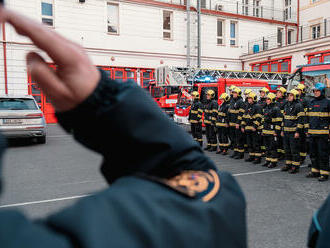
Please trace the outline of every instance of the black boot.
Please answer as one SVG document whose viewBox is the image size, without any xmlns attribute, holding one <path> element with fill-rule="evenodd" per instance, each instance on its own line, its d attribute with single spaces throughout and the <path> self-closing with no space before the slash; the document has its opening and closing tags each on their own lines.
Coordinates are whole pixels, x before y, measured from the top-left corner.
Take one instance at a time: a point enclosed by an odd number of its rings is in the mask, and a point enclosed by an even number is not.
<svg viewBox="0 0 330 248">
<path fill-rule="evenodd" d="M 253 163 L 254 164 L 260 164 L 261 162 L 261 157 L 257 157 Z"/>
<path fill-rule="evenodd" d="M 200 146 L 203 147 L 203 142 L 199 142 Z"/>
<path fill-rule="evenodd" d="M 226 150 L 223 150 L 222 155 L 228 155 L 228 150 L 224 149 Z"/>
<path fill-rule="evenodd" d="M 292 166 L 290 170 L 289 171 L 290 174 L 295 174 L 299 172 L 299 167 L 295 166 Z"/>
<path fill-rule="evenodd" d="M 285 171 L 283 172 L 289 171 L 291 166 L 290 165 L 286 165 L 280 169 L 282 170 L 280 171 Z"/>
<path fill-rule="evenodd" d="M 234 158 L 238 160 L 239 159 L 243 159 L 244 157 L 244 153 L 238 153 L 238 155 Z"/>
<path fill-rule="evenodd" d="M 268 165 L 268 168 L 273 168 L 277 167 L 277 163 L 276 162 L 272 162 L 272 163 Z"/>
<path fill-rule="evenodd" d="M 266 161 L 262 166 L 264 167 L 268 167 L 268 166 L 270 163 L 270 161 Z"/>
<path fill-rule="evenodd" d="M 212 147 L 208 150 L 211 152 L 213 152 L 217 151 L 217 148 L 216 147 Z"/>
<path fill-rule="evenodd" d="M 247 162 L 251 162 L 255 160 L 255 157 L 254 156 L 250 156 L 250 157 L 244 160 Z"/>
<path fill-rule="evenodd" d="M 326 175 L 321 175 L 318 179 L 319 182 L 323 182 L 328 181 L 328 177 L 330 176 Z"/>
<path fill-rule="evenodd" d="M 235 151 L 230 157 L 233 158 L 235 158 L 238 154 L 239 153 Z"/>
<path fill-rule="evenodd" d="M 206 146 L 208 147 L 204 148 L 204 151 L 209 151 L 207 150 L 211 149 L 211 146 Z"/>
<path fill-rule="evenodd" d="M 309 172 L 306 176 L 306 178 L 319 178 L 320 177 L 320 173 L 314 172 Z"/>
</svg>

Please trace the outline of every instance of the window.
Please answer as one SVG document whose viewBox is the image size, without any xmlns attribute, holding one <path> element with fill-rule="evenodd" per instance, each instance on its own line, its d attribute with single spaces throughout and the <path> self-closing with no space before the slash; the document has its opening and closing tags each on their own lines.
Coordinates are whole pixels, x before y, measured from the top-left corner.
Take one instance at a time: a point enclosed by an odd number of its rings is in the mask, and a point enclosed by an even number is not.
<svg viewBox="0 0 330 248">
<path fill-rule="evenodd" d="M 217 45 L 223 45 L 225 44 L 224 39 L 224 33 L 225 21 L 223 20 L 218 19 L 217 22 Z"/>
<path fill-rule="evenodd" d="M 249 5 L 249 0 L 242 0 L 242 14 L 244 15 L 248 15 L 249 14 L 249 10 L 248 3 Z"/>
<path fill-rule="evenodd" d="M 54 26 L 54 17 L 53 4 L 53 0 L 43 0 L 41 3 L 41 13 L 42 23 L 49 26 Z"/>
<path fill-rule="evenodd" d="M 269 71 L 269 67 L 268 64 L 264 64 L 264 66 L 263 64 L 261 68 L 262 72 L 268 72 Z"/>
<path fill-rule="evenodd" d="M 283 40 L 283 29 L 281 28 L 278 29 L 277 38 L 277 42 L 279 47 L 282 46 Z"/>
<path fill-rule="evenodd" d="M 206 8 L 206 0 L 201 0 L 201 8 L 207 9 Z"/>
<path fill-rule="evenodd" d="M 285 0 L 285 7 L 284 14 L 284 18 L 286 21 L 292 18 L 292 13 L 291 0 Z"/>
<path fill-rule="evenodd" d="M 325 55 L 324 58 L 324 62 L 330 62 L 330 55 Z"/>
<path fill-rule="evenodd" d="M 163 11 L 163 38 L 166 39 L 172 39 L 172 20 L 173 12 L 167 11 Z"/>
<path fill-rule="evenodd" d="M 288 30 L 288 43 L 289 45 L 292 44 L 293 30 Z"/>
<path fill-rule="evenodd" d="M 259 70 L 260 66 L 258 65 L 253 65 L 252 67 L 252 71 L 259 71 L 260 69 Z"/>
<path fill-rule="evenodd" d="M 253 0 L 253 16 L 258 17 L 262 16 L 261 15 L 260 11 L 261 13 L 260 0 Z"/>
<path fill-rule="evenodd" d="M 278 72 L 278 63 L 274 63 L 272 64 L 271 65 L 271 72 Z"/>
<path fill-rule="evenodd" d="M 320 38 L 321 34 L 321 25 L 319 24 L 317 25 L 315 25 L 311 27 L 312 37 L 312 39 L 315 39 Z"/>
<path fill-rule="evenodd" d="M 110 34 L 119 34 L 119 5 L 114 3 L 108 3 L 107 6 L 107 32 Z"/>
<path fill-rule="evenodd" d="M 316 64 L 321 62 L 321 57 L 320 56 L 318 57 L 314 57 L 310 58 L 310 64 Z"/>
<path fill-rule="evenodd" d="M 289 62 L 282 62 L 281 65 L 281 72 L 289 72 Z"/>
<path fill-rule="evenodd" d="M 233 21 L 231 21 L 230 24 L 230 45 L 232 46 L 236 46 L 238 45 L 237 42 L 238 44 L 237 39 L 237 29 L 238 23 Z"/>
</svg>

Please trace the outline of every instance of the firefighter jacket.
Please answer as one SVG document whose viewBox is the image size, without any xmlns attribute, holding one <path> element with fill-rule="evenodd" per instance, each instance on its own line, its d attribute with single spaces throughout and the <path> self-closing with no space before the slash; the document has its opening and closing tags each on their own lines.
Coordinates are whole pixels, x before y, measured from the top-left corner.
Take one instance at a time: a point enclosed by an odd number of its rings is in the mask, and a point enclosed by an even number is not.
<svg viewBox="0 0 330 248">
<path fill-rule="evenodd" d="M 307 112 L 307 122 L 308 134 L 313 135 L 311 136 L 329 135 L 330 115 L 330 100 L 326 98 L 326 97 L 322 95 L 322 96 L 313 99 L 310 103 Z"/>
<path fill-rule="evenodd" d="M 189 122 L 193 124 L 202 123 L 203 107 L 202 103 L 198 100 L 194 100 L 194 101 L 191 107 L 188 118 Z"/>
<path fill-rule="evenodd" d="M 266 105 L 263 109 L 262 129 L 262 134 L 265 135 L 272 135 L 277 134 L 279 135 L 281 131 L 282 116 L 279 107 L 274 103 L 270 103 L 272 104 Z"/>
<path fill-rule="evenodd" d="M 302 133 L 304 129 L 305 115 L 304 109 L 302 105 L 299 101 L 296 100 L 292 102 L 288 101 L 285 106 L 283 116 L 282 129 L 285 133 L 290 132 L 295 132 Z"/>
<path fill-rule="evenodd" d="M 284 109 L 287 102 L 288 101 L 284 98 L 276 98 L 276 103 L 277 105 L 280 109 L 282 114 L 284 113 Z"/>
<path fill-rule="evenodd" d="M 258 104 L 262 107 L 260 108 L 264 108 L 265 107 L 267 103 L 266 102 L 266 97 L 262 97 L 264 98 L 260 98 L 258 102 Z"/>
<path fill-rule="evenodd" d="M 218 105 L 216 101 L 214 100 L 209 100 L 205 106 L 204 113 L 204 123 L 207 125 L 213 125 L 215 126 L 217 118 L 218 112 Z"/>
<path fill-rule="evenodd" d="M 80 247 L 89 248 L 112 247 L 155 247 L 159 248 L 206 247 L 246 248 L 247 244 L 245 208 L 246 204 L 242 191 L 234 178 L 226 172 L 219 172 L 215 164 L 205 155 L 197 142 L 187 133 L 166 116 L 148 94 L 136 84 L 125 84 L 109 79 L 106 73 L 102 72 L 101 79 L 93 93 L 83 102 L 73 110 L 57 114 L 59 122 L 66 131 L 74 136 L 77 141 L 103 156 L 101 172 L 111 186 L 78 201 L 73 205 L 42 220 L 34 221 L 30 220 L 18 209 L 0 209 L 0 240 L 1 248 L 69 248 Z M 3 151 L 3 137 L 0 141 L 0 158 Z M 0 169 L 0 180 L 2 175 Z"/>
<path fill-rule="evenodd" d="M 307 97 L 303 94 L 299 99 L 299 101 L 302 105 L 304 109 L 305 114 L 304 121 L 305 122 L 304 129 L 308 130 L 306 129 L 308 129 L 307 120 L 307 113 L 308 109 L 311 99 Z"/>
<path fill-rule="evenodd" d="M 244 115 L 243 113 L 241 125 L 247 131 L 252 131 L 253 129 L 260 130 L 262 119 L 262 110 L 259 104 L 254 103 L 252 104 L 247 103 L 246 105 Z"/>
<path fill-rule="evenodd" d="M 218 111 L 218 115 L 216 125 L 218 127 L 226 127 L 226 125 L 229 125 L 228 115 L 228 111 L 230 104 L 229 102 L 223 102 L 220 106 Z"/>
<path fill-rule="evenodd" d="M 228 110 L 228 114 L 229 126 L 233 127 L 237 125 L 238 123 L 240 126 L 242 119 L 242 117 L 245 111 L 244 106 L 245 106 L 244 102 L 241 97 L 237 97 L 236 99 L 232 97 L 232 102 L 231 100 L 229 108 Z"/>
</svg>

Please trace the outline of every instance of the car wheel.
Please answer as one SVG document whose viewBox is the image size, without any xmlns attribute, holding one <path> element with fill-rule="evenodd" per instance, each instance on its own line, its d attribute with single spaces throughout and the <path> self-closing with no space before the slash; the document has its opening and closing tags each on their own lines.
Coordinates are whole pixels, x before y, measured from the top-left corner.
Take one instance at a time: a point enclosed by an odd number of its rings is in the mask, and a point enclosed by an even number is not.
<svg viewBox="0 0 330 248">
<path fill-rule="evenodd" d="M 46 142 L 46 136 L 42 136 L 44 137 L 38 137 L 37 139 L 37 143 L 40 144 L 45 144 Z"/>
</svg>

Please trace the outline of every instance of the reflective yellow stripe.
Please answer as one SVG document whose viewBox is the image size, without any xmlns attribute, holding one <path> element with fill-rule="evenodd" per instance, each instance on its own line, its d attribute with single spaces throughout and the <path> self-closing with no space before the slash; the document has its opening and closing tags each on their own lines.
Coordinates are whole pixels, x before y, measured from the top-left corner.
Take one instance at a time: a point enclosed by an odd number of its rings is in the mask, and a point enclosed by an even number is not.
<svg viewBox="0 0 330 248">
<path fill-rule="evenodd" d="M 241 125 L 246 125 L 246 123 L 247 122 L 243 121 L 242 120 Z"/>
<path fill-rule="evenodd" d="M 226 127 L 226 124 L 228 123 L 216 123 L 216 126 L 222 127 Z"/>
<path fill-rule="evenodd" d="M 252 118 L 251 115 L 243 115 L 243 118 L 250 119 Z"/>
<path fill-rule="evenodd" d="M 276 158 L 272 158 L 268 161 L 273 162 L 278 162 L 278 159 Z"/>
<path fill-rule="evenodd" d="M 261 149 L 264 150 L 267 148 L 265 146 L 261 146 Z"/>
<path fill-rule="evenodd" d="M 191 123 L 195 124 L 199 122 L 196 120 L 190 120 L 190 124 Z"/>
<path fill-rule="evenodd" d="M 305 157 L 307 156 L 307 153 L 302 153 L 301 151 L 300 156 Z"/>
<path fill-rule="evenodd" d="M 198 111 L 203 113 L 203 109 L 198 109 Z"/>
<path fill-rule="evenodd" d="M 229 125 L 229 126 L 234 127 L 236 126 L 236 123 L 234 123 L 230 122 Z"/>
<path fill-rule="evenodd" d="M 322 175 L 330 175 L 330 172 L 328 171 L 321 170 L 320 173 Z"/>
<path fill-rule="evenodd" d="M 272 122 L 281 122 L 284 120 L 281 118 L 272 118 Z"/>
<path fill-rule="evenodd" d="M 198 111 L 193 110 L 189 111 L 193 114 L 198 114 Z"/>
<path fill-rule="evenodd" d="M 329 117 L 330 115 L 330 113 L 324 112 L 309 112 L 308 111 L 307 116 L 314 117 Z"/>
<path fill-rule="evenodd" d="M 208 120 L 204 120 L 205 125 L 206 124 L 210 124 L 212 122 Z"/>
<path fill-rule="evenodd" d="M 298 124 L 297 127 L 298 128 L 302 129 L 303 127 L 304 129 L 304 125 L 302 124 Z"/>
<path fill-rule="evenodd" d="M 216 121 L 216 117 L 212 117 L 212 120 Z"/>
<path fill-rule="evenodd" d="M 296 162 L 294 161 L 293 160 L 292 165 L 296 166 L 300 166 L 300 162 Z"/>
<path fill-rule="evenodd" d="M 299 112 L 297 115 L 297 117 L 305 116 L 305 113 L 303 112 Z"/>
<path fill-rule="evenodd" d="M 247 130 L 249 130 L 253 131 L 253 127 L 251 126 L 246 126 L 245 129 Z"/>
<path fill-rule="evenodd" d="M 265 134 L 275 134 L 275 131 L 273 130 L 262 130 L 262 133 Z"/>
<path fill-rule="evenodd" d="M 320 171 L 320 170 L 313 168 L 312 168 L 311 172 L 315 173 L 319 173 Z"/>
<path fill-rule="evenodd" d="M 213 109 L 212 112 L 214 113 L 218 113 L 218 110 L 217 109 Z"/>
<path fill-rule="evenodd" d="M 277 125 L 275 127 L 276 130 L 281 130 L 281 127 Z"/>
<path fill-rule="evenodd" d="M 219 145 L 223 147 L 228 147 L 229 145 L 229 143 L 220 143 Z"/>
<path fill-rule="evenodd" d="M 234 114 L 238 114 L 239 112 L 239 110 L 234 110 L 230 109 L 229 112 L 230 113 Z"/>
<path fill-rule="evenodd" d="M 292 161 L 288 160 L 286 160 L 286 165 L 291 165 L 292 163 Z"/>
<path fill-rule="evenodd" d="M 304 128 L 308 129 L 309 128 L 309 124 L 305 124 L 304 127 Z"/>
<path fill-rule="evenodd" d="M 317 130 L 309 129 L 308 132 L 310 134 L 321 134 L 319 135 L 325 134 L 329 134 L 329 130 Z"/>
<path fill-rule="evenodd" d="M 271 158 L 266 157 L 266 161 L 267 161 L 271 162 Z"/>
<path fill-rule="evenodd" d="M 260 153 L 255 153 L 256 158 L 257 157 L 261 157 L 263 155 Z"/>
<path fill-rule="evenodd" d="M 245 110 L 241 108 L 240 107 L 239 112 L 244 113 L 245 111 Z"/>
<path fill-rule="evenodd" d="M 262 115 L 260 114 L 256 114 L 252 117 L 255 118 L 262 118 Z"/>
<path fill-rule="evenodd" d="M 258 126 L 260 125 L 260 122 L 256 121 L 253 122 L 253 123 Z"/>
<path fill-rule="evenodd" d="M 212 110 L 210 110 L 206 109 L 205 112 L 206 113 L 212 113 Z"/>
<path fill-rule="evenodd" d="M 219 112 L 218 115 L 221 116 L 225 117 L 227 115 L 225 113 L 221 112 Z"/>
<path fill-rule="evenodd" d="M 198 118 L 202 118 L 202 116 L 200 115 L 197 116 Z"/>
<path fill-rule="evenodd" d="M 216 144 L 211 144 L 211 146 L 216 147 L 218 145 Z"/>
<path fill-rule="evenodd" d="M 291 116 L 285 115 L 284 118 L 286 120 L 296 120 L 297 118 L 297 116 Z"/>
<path fill-rule="evenodd" d="M 244 153 L 245 150 L 243 149 L 237 149 L 237 152 Z"/>
<path fill-rule="evenodd" d="M 287 132 L 295 132 L 296 131 L 296 127 L 284 127 L 284 131 Z"/>
</svg>

